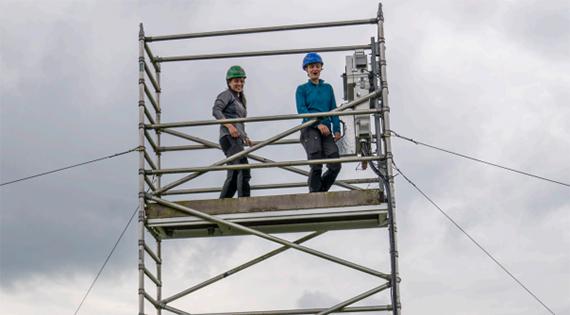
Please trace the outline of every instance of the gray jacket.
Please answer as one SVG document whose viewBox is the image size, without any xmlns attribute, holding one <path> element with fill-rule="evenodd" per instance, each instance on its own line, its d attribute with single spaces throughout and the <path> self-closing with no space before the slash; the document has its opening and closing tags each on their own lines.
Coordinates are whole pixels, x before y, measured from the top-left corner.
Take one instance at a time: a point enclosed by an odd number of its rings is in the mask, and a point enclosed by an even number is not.
<svg viewBox="0 0 570 315">
<path fill-rule="evenodd" d="M 246 111 L 247 102 L 244 94 L 242 92 L 241 95 L 242 103 L 237 95 L 229 89 L 227 89 L 218 95 L 214 103 L 212 111 L 213 115 L 216 119 L 237 118 L 243 118 L 247 117 L 247 109 Z M 232 123 L 238 130 L 242 139 L 247 138 L 244 123 Z M 220 138 L 230 134 L 226 126 L 220 125 Z"/>
</svg>

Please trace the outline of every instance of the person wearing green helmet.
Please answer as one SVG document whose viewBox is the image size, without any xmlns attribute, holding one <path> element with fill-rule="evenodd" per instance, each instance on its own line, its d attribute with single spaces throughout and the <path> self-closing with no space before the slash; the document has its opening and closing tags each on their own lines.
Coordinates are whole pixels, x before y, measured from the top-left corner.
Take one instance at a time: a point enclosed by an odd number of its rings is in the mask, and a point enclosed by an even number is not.
<svg viewBox="0 0 570 315">
<path fill-rule="evenodd" d="M 242 118 L 247 117 L 247 102 L 243 92 L 246 76 L 244 69 L 240 66 L 236 65 L 229 68 L 226 74 L 226 83 L 228 88 L 217 96 L 212 110 L 213 116 L 217 119 Z M 220 125 L 219 142 L 224 153 L 228 157 L 244 150 L 244 145 L 251 145 L 251 141 L 245 131 L 245 125 L 241 122 L 236 123 L 228 123 Z M 221 191 L 220 198 L 232 198 L 237 191 L 239 197 L 250 197 L 250 187 L 249 182 L 251 178 L 250 168 L 241 170 L 228 170 L 226 179 Z M 242 157 L 227 164 L 248 164 L 247 157 Z"/>
<path fill-rule="evenodd" d="M 302 67 L 309 78 L 307 82 L 298 86 L 296 92 L 296 102 L 297 112 L 301 114 L 333 111 L 336 107 L 336 102 L 332 86 L 320 79 L 320 75 L 323 68 L 323 61 L 319 54 L 312 52 L 306 55 L 303 60 Z M 300 139 L 309 160 L 339 158 L 339 151 L 336 143 L 341 137 L 340 128 L 340 124 L 338 116 L 320 118 L 316 123 L 301 130 L 301 135 Z M 309 192 L 324 192 L 328 191 L 335 181 L 341 169 L 341 163 L 328 163 L 326 172 L 322 175 L 322 164 L 314 164 L 310 166 L 310 172 L 308 180 Z M 306 122 L 310 118 L 305 118 L 302 122 Z"/>
</svg>

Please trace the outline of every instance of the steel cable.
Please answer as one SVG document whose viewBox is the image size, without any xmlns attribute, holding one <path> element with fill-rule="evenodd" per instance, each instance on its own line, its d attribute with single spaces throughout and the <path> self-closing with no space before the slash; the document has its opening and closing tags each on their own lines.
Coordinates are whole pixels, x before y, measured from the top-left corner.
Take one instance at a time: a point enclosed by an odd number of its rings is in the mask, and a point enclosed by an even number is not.
<svg viewBox="0 0 570 315">
<path fill-rule="evenodd" d="M 141 206 L 137 206 L 137 208 L 133 212 L 127 223 L 123 229 L 111 250 L 107 256 L 103 263 L 82 299 L 80 303 L 76 309 L 73 315 L 77 315 L 88 296 L 98 279 L 102 273 L 107 264 L 124 235 L 140 207 Z"/>
<path fill-rule="evenodd" d="M 88 289 L 84 295 L 80 303 L 74 313 L 74 315 L 77 315 L 79 311 L 98 279 L 102 273 L 107 264 L 124 235 L 131 223 L 137 212 L 140 208 L 140 204 L 133 212 L 131 216 L 123 229 L 111 250 L 105 259 L 102 265 L 96 275 L 94 279 L 91 283 Z M 152 182 L 155 183 L 156 181 L 156 177 Z M 146 192 L 150 191 L 150 187 Z"/>
<path fill-rule="evenodd" d="M 465 235 L 486 255 L 508 275 L 520 286 L 529 294 L 549 312 L 554 315 L 556 314 L 539 298 L 529 289 L 500 262 L 488 251 L 478 242 L 463 228 L 425 193 L 412 181 L 399 169 L 393 160 L 393 164 L 396 171 L 412 186 L 426 199 L 457 228 Z"/>
<path fill-rule="evenodd" d="M 102 160 L 116 157 L 135 151 L 139 148 L 137 147 L 129 150 L 114 154 L 95 159 L 80 163 L 61 168 L 41 173 L 22 178 L 6 182 L 0 184 L 0 187 L 18 182 L 27 180 L 39 177 L 58 172 L 72 168 L 88 164 L 97 162 Z"/>
<path fill-rule="evenodd" d="M 392 130 L 390 132 L 396 137 L 413 143 L 417 145 L 420 145 L 434 149 L 477 162 L 492 166 L 513 172 L 523 175 L 546 181 L 568 187 L 570 188 L 570 184 L 555 180 L 544 177 L 527 172 L 504 166 L 473 157 L 463 154 L 455 152 L 442 148 L 432 145 L 418 141 L 408 137 L 402 136 Z"/>
</svg>

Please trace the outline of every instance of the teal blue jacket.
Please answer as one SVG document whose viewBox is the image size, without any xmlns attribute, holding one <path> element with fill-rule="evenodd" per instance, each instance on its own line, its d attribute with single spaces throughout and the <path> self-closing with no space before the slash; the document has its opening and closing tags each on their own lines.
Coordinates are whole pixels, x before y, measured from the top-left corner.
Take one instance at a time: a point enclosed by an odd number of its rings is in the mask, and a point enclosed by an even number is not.
<svg viewBox="0 0 570 315">
<path fill-rule="evenodd" d="M 311 113 L 326 112 L 331 111 L 336 108 L 336 102 L 332 86 L 320 79 L 318 84 L 314 84 L 310 80 L 306 83 L 298 86 L 296 92 L 296 102 L 297 112 L 300 114 Z M 319 119 L 319 124 L 325 124 L 333 133 L 340 132 L 339 116 L 331 116 Z M 308 118 L 304 118 L 303 123 L 311 119 Z"/>
</svg>

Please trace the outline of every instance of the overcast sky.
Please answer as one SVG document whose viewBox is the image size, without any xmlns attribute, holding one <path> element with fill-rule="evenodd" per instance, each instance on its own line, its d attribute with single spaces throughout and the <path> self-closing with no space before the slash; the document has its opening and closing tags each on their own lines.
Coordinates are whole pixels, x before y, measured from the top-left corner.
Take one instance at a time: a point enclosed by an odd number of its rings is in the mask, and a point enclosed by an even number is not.
<svg viewBox="0 0 570 315">
<path fill-rule="evenodd" d="M 377 0 L 325 1 L 32 1 L 0 0 L 0 182 L 6 181 L 133 148 L 137 145 L 138 59 L 138 24 L 143 21 L 147 36 L 262 26 L 368 18 L 376 17 Z M 570 2 L 563 0 L 533 1 L 413 0 L 384 2 L 392 128 L 405 136 L 561 181 L 570 183 Z M 0 302 L 3 315 L 51 314 L 72 314 L 127 220 L 137 206 L 137 155 L 132 154 L 0 188 Z M 399 167 L 557 314 L 570 314 L 570 192 L 569 188 L 500 170 L 394 139 L 394 155 Z M 549 314 L 399 176 L 396 181 L 402 303 L 404 314 Z M 375 279 L 294 251 L 290 251 L 174 304 L 191 312 L 205 312 L 308 307 L 327 307 L 378 285 Z M 210 119 L 213 98 L 225 88 L 224 73 L 229 66 L 240 63 L 248 73 L 246 88 L 250 116 L 294 113 L 294 90 L 307 79 L 300 67 L 301 55 L 163 64 L 163 121 Z M 164 289 L 167 296 L 276 247 L 272 243 L 250 237 L 165 241 Z M 365 44 L 376 34 L 373 25 L 348 28 L 240 36 L 151 44 L 158 56 L 237 51 Z M 132 314 L 137 311 L 137 239 L 133 223 L 79 314 Z M 306 245 L 389 272 L 386 230 L 330 232 Z M 345 53 L 326 53 L 322 78 L 334 86 L 338 104 L 342 103 L 342 78 Z M 177 153 L 164 158 L 169 167 L 205 165 L 224 156 L 217 150 L 199 153 Z M 291 122 L 248 125 L 253 140 L 264 139 L 291 126 Z M 278 160 L 304 158 L 300 145 L 262 150 L 263 155 Z M 279 171 L 269 172 L 253 171 L 253 184 L 270 183 L 275 177 L 298 182 L 304 178 Z M 194 187 L 214 187 L 222 184 L 224 173 L 206 175 Z M 216 127 L 186 130 L 216 142 Z M 388 303 L 387 294 L 379 294 L 360 304 Z M 352 176 L 354 165 L 345 165 L 341 177 Z M 293 240 L 301 235 L 282 235 Z M 166 139 L 168 144 L 184 143 Z"/>
</svg>

